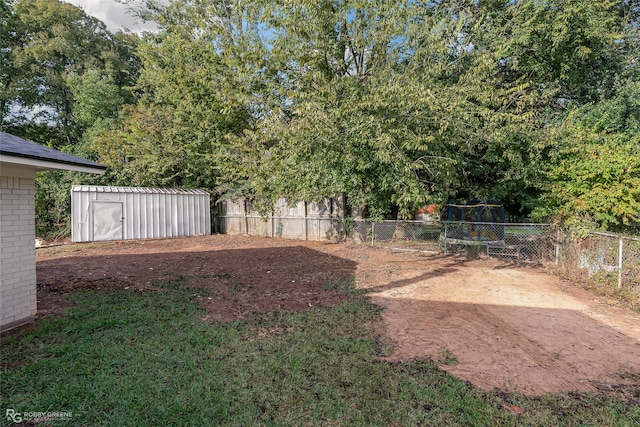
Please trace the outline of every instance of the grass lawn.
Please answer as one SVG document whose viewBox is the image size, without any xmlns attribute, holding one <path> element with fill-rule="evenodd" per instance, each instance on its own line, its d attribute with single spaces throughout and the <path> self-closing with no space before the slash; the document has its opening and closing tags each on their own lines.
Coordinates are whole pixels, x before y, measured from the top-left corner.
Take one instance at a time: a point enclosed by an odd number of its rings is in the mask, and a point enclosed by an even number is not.
<svg viewBox="0 0 640 427">
<path fill-rule="evenodd" d="M 444 372 L 432 361 L 395 364 L 380 360 L 390 349 L 380 326 L 380 309 L 354 288 L 351 280 L 327 284 L 351 295 L 341 306 L 288 314 L 276 313 L 257 315 L 249 320 L 226 323 L 205 323 L 199 320 L 204 312 L 195 299 L 205 291 L 189 287 L 188 281 L 158 283 L 159 291 L 87 291 L 74 295 L 76 305 L 63 317 L 40 320 L 35 326 L 2 337 L 0 398 L 3 424 L 10 423 L 4 415 L 7 408 L 20 412 L 72 411 L 71 419 L 49 421 L 39 425 L 137 426 L 274 425 L 358 425 L 555 426 L 559 425 L 640 426 L 640 394 L 574 394 L 533 397 L 497 392 L 487 393 Z M 456 363 L 454 354 L 445 362 Z"/>
</svg>

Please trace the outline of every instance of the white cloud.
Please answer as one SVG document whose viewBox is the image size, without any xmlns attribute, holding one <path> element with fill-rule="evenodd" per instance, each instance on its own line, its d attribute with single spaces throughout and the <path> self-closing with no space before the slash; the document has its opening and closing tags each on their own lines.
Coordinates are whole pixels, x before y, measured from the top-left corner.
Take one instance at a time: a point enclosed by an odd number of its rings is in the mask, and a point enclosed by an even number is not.
<svg viewBox="0 0 640 427">
<path fill-rule="evenodd" d="M 115 0 L 63 0 L 77 6 L 83 9 L 87 14 L 95 17 L 104 22 L 109 30 L 113 32 L 122 29 L 127 29 L 138 33 L 149 30 L 153 31 L 156 27 L 153 23 L 143 22 L 129 11 L 130 6 L 120 3 Z"/>
</svg>

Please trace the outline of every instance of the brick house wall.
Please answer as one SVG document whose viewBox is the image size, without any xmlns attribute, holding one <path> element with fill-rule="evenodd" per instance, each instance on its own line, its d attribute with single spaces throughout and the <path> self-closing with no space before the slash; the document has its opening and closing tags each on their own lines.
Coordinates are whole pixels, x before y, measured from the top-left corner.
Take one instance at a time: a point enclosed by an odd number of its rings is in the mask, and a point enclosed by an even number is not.
<svg viewBox="0 0 640 427">
<path fill-rule="evenodd" d="M 37 310 L 35 254 L 35 207 L 34 202 L 36 170 L 27 168 L 3 167 L 0 171 L 0 271 L 0 330 L 4 330 L 33 320 Z"/>
<path fill-rule="evenodd" d="M 0 132 L 0 332 L 29 322 L 35 319 L 37 312 L 36 271 L 35 254 L 35 179 L 38 171 L 57 170 L 66 170 L 97 174 L 104 174 L 106 166 L 26 140 L 8 133 Z"/>
</svg>

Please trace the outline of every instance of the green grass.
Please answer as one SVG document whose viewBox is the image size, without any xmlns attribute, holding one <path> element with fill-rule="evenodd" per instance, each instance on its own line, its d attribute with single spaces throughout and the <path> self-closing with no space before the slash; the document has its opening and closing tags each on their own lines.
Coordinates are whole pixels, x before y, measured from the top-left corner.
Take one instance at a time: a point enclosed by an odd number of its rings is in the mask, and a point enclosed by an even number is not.
<svg viewBox="0 0 640 427">
<path fill-rule="evenodd" d="M 349 300 L 338 307 L 288 314 L 276 313 L 257 315 L 250 320 L 227 323 L 203 323 L 199 319 L 204 312 L 195 299 L 205 291 L 190 288 L 186 280 L 158 284 L 160 291 L 140 293 L 136 291 L 86 292 L 75 295 L 76 306 L 65 317 L 41 320 L 35 327 L 2 337 L 2 375 L 0 384 L 2 421 L 7 407 L 19 411 L 73 411 L 71 421 L 50 421 L 51 425 L 127 426 L 284 425 L 390 425 L 473 426 L 640 425 L 639 395 L 630 401 L 611 395 L 593 394 L 528 397 L 516 394 L 487 393 L 442 371 L 431 361 L 395 364 L 380 360 L 389 350 L 389 342 L 380 332 L 379 309 L 354 289 L 352 281 L 331 281 L 326 287 L 346 292 Z M 517 416 L 507 409 L 514 405 L 526 412 Z M 454 364 L 456 355 L 448 353 L 442 356 Z"/>
<path fill-rule="evenodd" d="M 530 227 L 525 227 L 511 226 L 507 224 L 504 228 L 504 235 L 529 236 L 541 236 L 548 232 L 547 228 L 542 226 L 538 227 L 534 225 Z"/>
</svg>

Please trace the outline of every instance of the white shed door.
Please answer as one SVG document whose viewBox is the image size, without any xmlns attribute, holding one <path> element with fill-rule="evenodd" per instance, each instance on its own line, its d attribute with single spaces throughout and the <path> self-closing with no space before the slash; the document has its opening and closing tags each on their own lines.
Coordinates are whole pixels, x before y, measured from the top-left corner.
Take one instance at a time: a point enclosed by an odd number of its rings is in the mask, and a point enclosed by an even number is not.
<svg viewBox="0 0 640 427">
<path fill-rule="evenodd" d="M 92 203 L 93 217 L 93 241 L 115 240 L 119 240 L 123 239 L 123 206 L 122 202 L 103 201 L 95 201 Z"/>
</svg>

